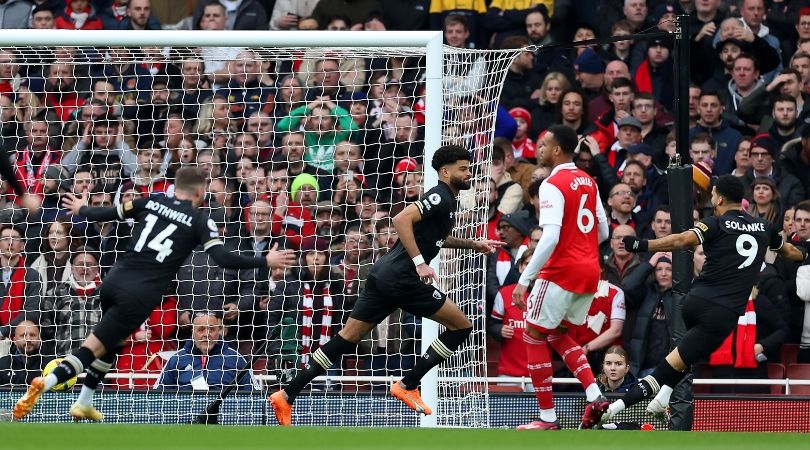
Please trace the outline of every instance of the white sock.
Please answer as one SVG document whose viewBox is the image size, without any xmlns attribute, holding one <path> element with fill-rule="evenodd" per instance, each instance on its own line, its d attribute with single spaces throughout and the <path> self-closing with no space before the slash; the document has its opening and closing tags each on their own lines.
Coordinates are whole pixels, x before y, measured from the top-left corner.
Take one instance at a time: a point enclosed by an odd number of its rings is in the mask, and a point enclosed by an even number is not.
<svg viewBox="0 0 810 450">
<path fill-rule="evenodd" d="M 601 391 L 596 383 L 592 383 L 592 384 L 588 386 L 585 390 L 587 401 L 590 402 L 594 401 L 602 395 Z"/>
<path fill-rule="evenodd" d="M 615 415 L 623 411 L 626 407 L 624 401 L 620 399 L 616 401 L 609 405 L 608 410 L 608 414 L 610 418 L 616 417 L 615 416 Z"/>
<path fill-rule="evenodd" d="M 653 400 L 657 400 L 662 406 L 666 407 L 670 400 L 671 395 L 673 392 L 673 388 L 667 385 L 663 385 Z"/>
<path fill-rule="evenodd" d="M 46 392 L 53 388 L 58 382 L 57 376 L 52 373 L 46 376 L 44 382 L 45 380 L 45 387 L 44 391 Z"/>
<path fill-rule="evenodd" d="M 82 386 L 80 394 L 77 400 L 77 403 L 82 406 L 92 406 L 93 400 L 93 396 L 96 390 L 91 389 L 86 386 Z"/>
<path fill-rule="evenodd" d="M 556 412 L 554 408 L 550 409 L 540 409 L 540 419 L 546 422 L 553 422 L 557 420 L 557 417 Z"/>
</svg>

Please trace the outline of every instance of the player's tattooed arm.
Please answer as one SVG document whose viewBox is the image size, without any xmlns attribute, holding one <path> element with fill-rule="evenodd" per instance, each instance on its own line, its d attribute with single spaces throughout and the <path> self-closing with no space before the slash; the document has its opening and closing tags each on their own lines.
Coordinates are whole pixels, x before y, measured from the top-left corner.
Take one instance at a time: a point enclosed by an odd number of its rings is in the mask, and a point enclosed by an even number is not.
<svg viewBox="0 0 810 450">
<path fill-rule="evenodd" d="M 796 246 L 790 243 L 784 243 L 781 248 L 777 250 L 777 254 L 782 257 L 788 259 L 799 262 L 804 262 L 807 258 L 807 250 L 798 246 Z"/>
<path fill-rule="evenodd" d="M 639 239 L 634 236 L 625 236 L 622 240 L 624 246 L 626 250 L 635 253 L 648 252 L 672 251 L 686 248 L 695 247 L 701 243 L 696 233 L 692 230 L 688 230 L 684 232 L 667 236 L 663 238 L 650 240 Z"/>
<path fill-rule="evenodd" d="M 448 236 L 445 241 L 442 247 L 444 248 L 461 249 L 471 249 L 484 254 L 488 254 L 494 252 L 496 248 L 503 246 L 505 243 L 500 241 L 490 240 L 474 240 L 452 237 L 454 236 Z"/>
</svg>

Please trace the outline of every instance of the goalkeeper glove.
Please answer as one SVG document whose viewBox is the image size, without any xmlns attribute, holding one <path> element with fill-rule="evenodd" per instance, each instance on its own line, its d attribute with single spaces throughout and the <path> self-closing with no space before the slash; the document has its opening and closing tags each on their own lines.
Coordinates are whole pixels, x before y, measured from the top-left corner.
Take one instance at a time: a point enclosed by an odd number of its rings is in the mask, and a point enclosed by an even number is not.
<svg viewBox="0 0 810 450">
<path fill-rule="evenodd" d="M 648 249 L 648 240 L 639 239 L 634 236 L 623 236 L 622 241 L 626 250 L 633 253 L 637 253 L 646 252 Z"/>
</svg>

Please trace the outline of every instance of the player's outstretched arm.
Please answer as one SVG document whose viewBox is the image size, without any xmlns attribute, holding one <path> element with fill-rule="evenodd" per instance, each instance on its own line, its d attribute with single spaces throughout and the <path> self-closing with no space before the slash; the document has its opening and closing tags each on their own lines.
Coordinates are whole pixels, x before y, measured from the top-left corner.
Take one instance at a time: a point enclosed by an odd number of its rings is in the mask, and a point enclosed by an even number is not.
<svg viewBox="0 0 810 450">
<path fill-rule="evenodd" d="M 807 258 L 808 253 L 804 248 L 794 245 L 790 243 L 784 243 L 781 248 L 777 250 L 777 254 L 782 257 L 788 259 L 799 262 L 804 262 Z"/>
<path fill-rule="evenodd" d="M 213 257 L 216 264 L 224 268 L 235 269 L 246 269 L 262 267 L 277 268 L 285 268 L 295 262 L 295 253 L 291 250 L 277 250 L 278 246 L 276 243 L 264 258 L 248 257 L 230 252 L 224 248 L 220 240 L 220 243 L 207 246 L 206 252 Z"/>
<path fill-rule="evenodd" d="M 626 250 L 635 253 L 669 251 L 677 250 L 696 246 L 700 244 L 699 238 L 693 230 L 688 230 L 681 233 L 669 235 L 663 238 L 650 240 L 640 239 L 634 236 L 626 236 L 621 240 Z"/>
<path fill-rule="evenodd" d="M 486 240 L 475 240 L 460 238 L 449 236 L 445 241 L 442 247 L 444 248 L 459 249 L 471 249 L 483 254 L 493 253 L 497 248 L 505 245 L 505 242 L 485 239 Z"/>
<path fill-rule="evenodd" d="M 86 196 L 79 197 L 71 193 L 65 193 L 62 198 L 62 205 L 74 215 L 81 216 L 92 221 L 110 221 L 123 218 L 119 210 L 122 206 L 114 207 L 101 207 L 93 208 L 87 206 L 87 200 Z"/>
</svg>

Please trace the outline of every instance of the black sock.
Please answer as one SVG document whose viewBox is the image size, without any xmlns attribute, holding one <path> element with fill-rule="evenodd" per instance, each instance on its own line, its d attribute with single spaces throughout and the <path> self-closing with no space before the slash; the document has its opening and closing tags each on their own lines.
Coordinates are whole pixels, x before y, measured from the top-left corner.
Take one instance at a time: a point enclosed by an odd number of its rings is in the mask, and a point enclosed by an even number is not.
<svg viewBox="0 0 810 450">
<path fill-rule="evenodd" d="M 109 352 L 102 357 L 93 361 L 90 366 L 86 370 L 86 375 L 82 384 L 92 390 L 96 390 L 98 386 L 112 367 L 117 354 L 120 350 L 120 348 Z"/>
<path fill-rule="evenodd" d="M 417 361 L 415 365 L 401 380 L 403 387 L 408 390 L 417 388 L 422 377 L 431 369 L 450 357 L 461 344 L 470 335 L 472 328 L 463 329 L 443 332 L 430 346 L 423 356 Z"/>
<path fill-rule="evenodd" d="M 299 372 L 296 376 L 284 389 L 288 397 L 287 402 L 292 403 L 302 389 L 318 376 L 326 372 L 334 363 L 339 362 L 342 355 L 352 351 L 356 348 L 357 344 L 347 341 L 338 334 L 323 346 L 318 349 L 310 355 L 310 360 L 304 369 Z"/>
<path fill-rule="evenodd" d="M 660 385 L 653 375 L 649 375 L 639 380 L 622 398 L 626 408 L 638 403 L 645 399 L 654 395 L 658 392 Z"/>
<path fill-rule="evenodd" d="M 89 349 L 85 347 L 81 347 L 72 354 L 68 356 L 53 370 L 52 374 L 56 376 L 57 380 L 57 384 L 61 384 L 83 372 L 85 367 L 88 367 L 95 359 L 93 352 Z"/>
<path fill-rule="evenodd" d="M 675 369 L 664 359 L 653 371 L 652 376 L 659 382 L 660 386 L 666 385 L 673 388 L 684 378 L 686 372 L 680 372 Z"/>
</svg>

